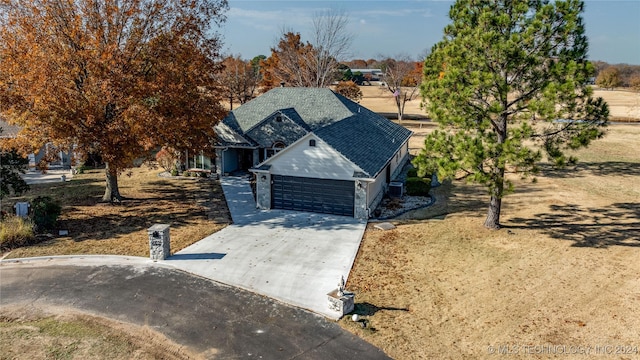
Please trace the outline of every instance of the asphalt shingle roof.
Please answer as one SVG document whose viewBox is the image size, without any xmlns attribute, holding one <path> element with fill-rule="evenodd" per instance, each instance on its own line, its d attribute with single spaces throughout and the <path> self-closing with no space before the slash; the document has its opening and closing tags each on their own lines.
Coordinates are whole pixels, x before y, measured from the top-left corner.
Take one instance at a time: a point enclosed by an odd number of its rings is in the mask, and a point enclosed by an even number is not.
<svg viewBox="0 0 640 360">
<path fill-rule="evenodd" d="M 256 143 L 246 133 L 278 111 L 285 115 L 306 130 L 311 131 L 363 170 L 367 176 L 373 177 L 377 175 L 411 135 L 411 131 L 326 88 L 275 88 L 235 109 L 222 121 L 228 128 L 238 132 L 236 140 L 241 144 L 240 137 L 247 142 Z M 227 134 L 226 139 L 231 139 Z"/>
</svg>

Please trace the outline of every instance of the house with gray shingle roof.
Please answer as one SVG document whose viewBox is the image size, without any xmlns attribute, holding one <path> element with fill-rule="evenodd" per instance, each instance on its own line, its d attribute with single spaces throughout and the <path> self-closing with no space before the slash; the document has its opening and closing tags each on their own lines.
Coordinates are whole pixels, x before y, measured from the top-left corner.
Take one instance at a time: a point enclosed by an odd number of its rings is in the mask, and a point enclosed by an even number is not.
<svg viewBox="0 0 640 360">
<path fill-rule="evenodd" d="M 273 89 L 233 110 L 215 128 L 217 135 L 216 168 L 220 176 L 239 170 L 248 170 L 256 174 L 256 205 L 262 209 L 286 209 L 345 215 L 367 220 L 388 188 L 388 184 L 397 176 L 408 159 L 408 142 L 411 131 L 328 89 L 322 88 L 288 88 L 283 87 Z"/>
</svg>

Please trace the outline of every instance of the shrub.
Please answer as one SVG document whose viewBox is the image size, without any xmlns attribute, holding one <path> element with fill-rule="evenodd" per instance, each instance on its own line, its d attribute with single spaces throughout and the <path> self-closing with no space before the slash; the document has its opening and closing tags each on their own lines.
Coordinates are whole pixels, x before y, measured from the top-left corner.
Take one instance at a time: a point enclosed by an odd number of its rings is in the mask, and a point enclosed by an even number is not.
<svg viewBox="0 0 640 360">
<path fill-rule="evenodd" d="M 427 179 L 416 177 L 409 177 L 406 181 L 406 191 L 407 195 L 414 196 L 428 196 L 430 190 L 431 184 L 431 179 Z"/>
<path fill-rule="evenodd" d="M 88 167 L 87 165 L 83 163 L 76 168 L 76 172 L 79 174 L 84 174 Z"/>
<path fill-rule="evenodd" d="M 171 171 L 171 176 L 178 176 L 179 173 L 177 168 L 173 168 Z"/>
<path fill-rule="evenodd" d="M 156 155 L 156 160 L 161 167 L 166 171 L 173 171 L 176 167 L 176 158 L 175 154 L 171 151 L 163 147 Z"/>
<path fill-rule="evenodd" d="M 27 245 L 34 241 L 34 224 L 29 220 L 13 215 L 7 215 L 0 223 L 0 248 L 4 250 L 12 249 Z"/>
<path fill-rule="evenodd" d="M 407 177 L 410 178 L 414 177 L 418 177 L 418 170 L 415 168 L 411 168 L 407 170 Z"/>
<path fill-rule="evenodd" d="M 61 207 L 48 196 L 39 196 L 31 201 L 31 206 L 33 213 L 32 218 L 37 230 L 40 231 L 54 228 L 61 211 Z"/>
</svg>

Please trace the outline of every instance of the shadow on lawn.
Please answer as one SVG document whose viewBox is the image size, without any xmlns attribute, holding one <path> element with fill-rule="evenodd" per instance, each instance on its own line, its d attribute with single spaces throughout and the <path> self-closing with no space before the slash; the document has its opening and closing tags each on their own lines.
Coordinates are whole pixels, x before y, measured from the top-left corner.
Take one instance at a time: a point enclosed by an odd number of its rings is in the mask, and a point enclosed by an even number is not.
<svg viewBox="0 0 640 360">
<path fill-rule="evenodd" d="M 608 161 L 610 162 L 579 162 L 574 166 L 563 169 L 554 168 L 551 164 L 545 164 L 540 167 L 542 177 L 543 176 L 553 178 L 572 178 L 590 175 L 597 176 L 610 176 L 614 175 L 635 176 L 640 176 L 640 163 Z"/>
<path fill-rule="evenodd" d="M 127 197 L 127 191 L 125 187 L 120 188 L 124 198 L 122 204 L 99 203 L 100 198 L 94 198 L 91 203 L 74 203 L 64 208 L 69 213 L 84 211 L 78 206 L 90 206 L 94 208 L 90 217 L 82 219 L 69 219 L 60 222 L 61 228 L 68 229 L 74 234 L 73 240 L 79 242 L 91 239 L 100 240 L 107 240 L 131 233 L 146 229 L 156 223 L 170 224 L 173 229 L 188 226 L 201 219 L 212 219 L 228 223 L 228 217 L 223 215 L 228 212 L 222 196 L 222 206 L 214 199 L 215 185 L 208 186 L 202 183 L 194 188 L 188 188 L 183 184 L 167 181 L 158 180 L 147 184 L 141 189 L 143 197 Z M 220 214 L 212 216 L 210 206 L 213 202 L 220 210 Z M 102 212 L 101 207 L 106 208 Z"/>
<path fill-rule="evenodd" d="M 511 220 L 504 227 L 511 228 L 536 229 L 556 239 L 572 241 L 575 243 L 571 246 L 582 247 L 605 248 L 612 246 L 623 246 L 640 247 L 640 203 L 633 203 L 615 203 L 610 206 L 601 208 L 588 208 L 573 204 L 561 205 L 552 205 L 549 212 L 534 215 L 530 218 L 515 218 Z"/>
<path fill-rule="evenodd" d="M 353 313 L 364 316 L 371 316 L 375 315 L 378 311 L 400 311 L 407 312 L 410 310 L 406 308 L 388 307 L 380 307 L 367 302 L 361 303 L 356 303 L 354 307 Z"/>
</svg>

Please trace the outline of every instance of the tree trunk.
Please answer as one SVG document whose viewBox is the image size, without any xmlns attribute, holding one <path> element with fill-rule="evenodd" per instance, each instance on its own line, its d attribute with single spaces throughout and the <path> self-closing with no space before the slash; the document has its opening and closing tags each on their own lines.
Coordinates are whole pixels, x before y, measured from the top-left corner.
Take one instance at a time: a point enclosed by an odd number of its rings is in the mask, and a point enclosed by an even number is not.
<svg viewBox="0 0 640 360">
<path fill-rule="evenodd" d="M 491 197 L 486 220 L 485 221 L 484 226 L 490 229 L 500 229 L 500 220 L 501 206 L 504 187 L 504 181 L 505 167 L 495 164 L 492 173 L 493 186 L 490 190 Z"/>
<path fill-rule="evenodd" d="M 492 193 L 487 215 L 484 226 L 490 229 L 500 229 L 500 218 L 501 206 L 502 198 L 496 194 L 498 190 L 494 190 Z"/>
<path fill-rule="evenodd" d="M 106 163 L 106 167 L 105 171 L 106 177 L 106 187 L 104 195 L 102 199 L 103 202 L 111 202 L 109 203 L 118 202 L 122 202 L 122 197 L 119 192 L 118 181 L 117 175 L 118 175 L 116 170 L 109 167 L 109 163 Z"/>
<path fill-rule="evenodd" d="M 398 119 L 399 123 L 401 123 L 403 119 L 403 111 L 401 103 L 400 95 L 396 96 L 395 95 L 395 99 L 398 113 Z"/>
</svg>

